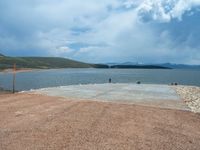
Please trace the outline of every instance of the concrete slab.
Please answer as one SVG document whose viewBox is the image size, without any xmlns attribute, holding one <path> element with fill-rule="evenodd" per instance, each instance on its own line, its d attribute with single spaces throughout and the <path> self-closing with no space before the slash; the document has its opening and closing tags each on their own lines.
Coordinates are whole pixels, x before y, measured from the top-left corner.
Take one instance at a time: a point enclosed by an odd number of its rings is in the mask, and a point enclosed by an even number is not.
<svg viewBox="0 0 200 150">
<path fill-rule="evenodd" d="M 99 101 L 114 102 L 127 103 L 144 105 L 160 107 L 165 108 L 178 109 L 185 110 L 189 110 L 189 109 L 181 99 L 171 87 L 167 85 L 139 84 L 141 85 L 135 84 L 91 84 L 87 85 L 78 85 L 64 86 L 60 87 L 46 88 L 32 91 L 35 93 L 43 94 L 51 96 L 55 96 L 64 97 L 72 99 L 92 100 Z"/>
</svg>

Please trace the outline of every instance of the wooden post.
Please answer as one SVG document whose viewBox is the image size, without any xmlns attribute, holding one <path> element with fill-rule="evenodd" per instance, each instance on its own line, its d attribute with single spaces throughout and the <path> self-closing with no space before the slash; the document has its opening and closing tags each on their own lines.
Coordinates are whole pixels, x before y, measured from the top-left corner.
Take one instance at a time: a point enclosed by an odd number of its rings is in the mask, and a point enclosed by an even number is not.
<svg viewBox="0 0 200 150">
<path fill-rule="evenodd" d="M 16 73 L 16 63 L 14 63 L 13 68 L 13 95 L 15 92 L 15 87 Z"/>
</svg>

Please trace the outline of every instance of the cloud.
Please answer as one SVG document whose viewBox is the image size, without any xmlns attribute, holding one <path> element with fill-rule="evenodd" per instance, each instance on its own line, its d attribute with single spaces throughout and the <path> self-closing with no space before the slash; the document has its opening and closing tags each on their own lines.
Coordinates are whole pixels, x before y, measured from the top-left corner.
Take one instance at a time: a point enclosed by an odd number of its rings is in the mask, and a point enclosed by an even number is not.
<svg viewBox="0 0 200 150">
<path fill-rule="evenodd" d="M 88 62 L 131 61 L 135 61 L 147 63 L 167 62 L 184 63 L 200 63 L 200 56 L 199 52 L 200 46 L 198 42 L 200 38 L 200 31 L 199 29 L 200 23 L 199 19 L 200 15 L 199 9 L 200 5 L 200 0 L 111 0 L 103 0 L 99 1 L 93 0 L 72 0 L 35 0 L 31 1 L 21 0 L 0 0 L 0 52 L 8 55 L 12 55 L 63 56 Z"/>
<path fill-rule="evenodd" d="M 192 11 L 193 8 L 198 8 L 196 7 L 200 6 L 200 0 L 186 0 L 188 1 L 180 0 L 144 0 L 138 5 L 137 9 L 140 15 L 143 15 L 144 17 L 148 16 L 152 19 L 154 20 L 158 20 L 164 22 L 168 22 L 172 19 L 177 18 L 181 21 L 182 17 L 186 12 L 191 11 Z"/>
</svg>

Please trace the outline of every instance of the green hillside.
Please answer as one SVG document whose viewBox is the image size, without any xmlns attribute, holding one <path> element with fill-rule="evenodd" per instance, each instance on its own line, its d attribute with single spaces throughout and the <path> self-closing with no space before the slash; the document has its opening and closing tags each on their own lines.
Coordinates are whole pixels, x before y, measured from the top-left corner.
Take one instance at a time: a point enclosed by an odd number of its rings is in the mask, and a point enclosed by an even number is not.
<svg viewBox="0 0 200 150">
<path fill-rule="evenodd" d="M 0 67 L 1 71 L 3 69 L 12 68 L 14 63 L 18 64 L 17 65 L 17 68 L 31 68 L 44 69 L 67 68 L 107 68 L 107 66 L 105 65 L 90 64 L 81 62 L 68 59 L 64 58 L 54 57 L 11 57 L 3 56 L 3 54 L 0 58 Z"/>
</svg>

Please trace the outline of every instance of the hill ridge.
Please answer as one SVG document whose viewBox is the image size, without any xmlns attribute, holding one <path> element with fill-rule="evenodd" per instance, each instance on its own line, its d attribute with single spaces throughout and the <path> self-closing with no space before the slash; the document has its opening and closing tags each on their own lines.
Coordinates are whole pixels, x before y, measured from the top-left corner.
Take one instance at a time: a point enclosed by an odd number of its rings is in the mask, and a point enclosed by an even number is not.
<svg viewBox="0 0 200 150">
<path fill-rule="evenodd" d="M 5 57 L 0 57 L 0 68 L 1 70 L 4 69 L 12 68 L 14 63 L 16 63 L 18 69 L 19 68 L 25 68 L 42 69 L 50 69 L 67 68 L 108 68 L 108 66 L 107 65 L 95 64 L 91 64 L 78 61 L 66 58 L 58 57 L 11 57 L 3 56 Z"/>
</svg>

